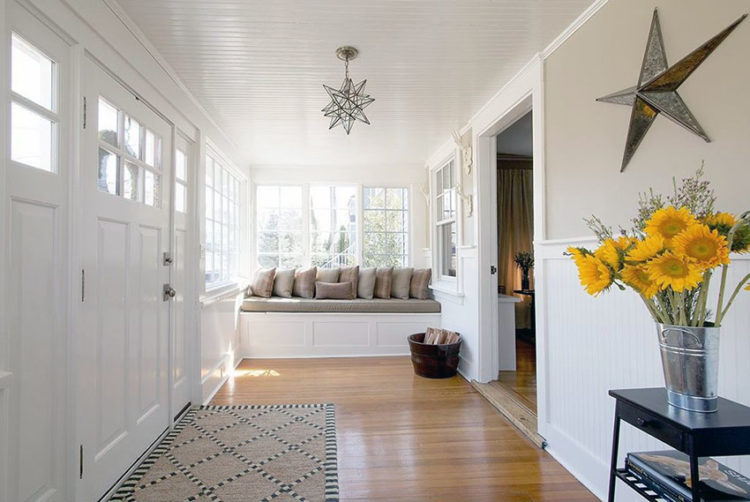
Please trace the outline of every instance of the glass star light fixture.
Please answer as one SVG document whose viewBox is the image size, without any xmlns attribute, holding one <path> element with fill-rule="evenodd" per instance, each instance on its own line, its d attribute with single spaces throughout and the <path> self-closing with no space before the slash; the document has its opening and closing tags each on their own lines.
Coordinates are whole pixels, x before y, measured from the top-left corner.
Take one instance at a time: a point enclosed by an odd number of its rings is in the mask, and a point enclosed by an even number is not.
<svg viewBox="0 0 750 502">
<path fill-rule="evenodd" d="M 337 49 L 336 53 L 338 58 L 345 62 L 345 78 L 339 89 L 322 84 L 331 99 L 330 103 L 322 110 L 324 116 L 331 119 L 329 129 L 342 125 L 348 136 L 355 121 L 358 120 L 366 124 L 371 124 L 363 110 L 375 100 L 364 92 L 366 79 L 355 85 L 349 75 L 349 61 L 355 59 L 358 55 L 358 51 L 355 47 L 345 46 Z"/>
</svg>

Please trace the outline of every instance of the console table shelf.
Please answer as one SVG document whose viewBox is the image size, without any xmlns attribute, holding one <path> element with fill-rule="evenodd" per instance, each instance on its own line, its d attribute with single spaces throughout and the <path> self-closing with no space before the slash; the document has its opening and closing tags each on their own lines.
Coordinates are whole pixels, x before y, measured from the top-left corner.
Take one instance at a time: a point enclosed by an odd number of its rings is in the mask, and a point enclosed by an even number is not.
<svg viewBox="0 0 750 502">
<path fill-rule="evenodd" d="M 719 397 L 718 410 L 712 413 L 691 412 L 674 407 L 667 403 L 666 389 L 662 388 L 642 389 L 610 390 L 608 394 L 616 399 L 608 499 L 609 502 L 614 502 L 616 479 L 620 479 L 648 500 L 657 501 L 661 498 L 648 495 L 649 488 L 639 488 L 631 475 L 626 470 L 617 468 L 620 424 L 624 421 L 689 456 L 692 484 L 692 501 L 701 501 L 700 494 L 698 459 L 702 457 L 746 455 L 750 454 L 750 407 Z"/>
</svg>

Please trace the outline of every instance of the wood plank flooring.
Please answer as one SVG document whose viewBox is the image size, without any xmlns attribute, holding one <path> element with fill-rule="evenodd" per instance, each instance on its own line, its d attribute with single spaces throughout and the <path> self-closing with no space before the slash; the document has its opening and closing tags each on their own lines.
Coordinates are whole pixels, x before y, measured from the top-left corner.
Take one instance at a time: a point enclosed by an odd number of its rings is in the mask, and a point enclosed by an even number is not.
<svg viewBox="0 0 750 502">
<path fill-rule="evenodd" d="M 516 344 L 516 371 L 500 371 L 498 381 L 501 385 L 516 394 L 519 400 L 525 405 L 534 413 L 536 413 L 537 407 L 537 394 L 536 363 L 535 346 L 517 339 Z"/>
<path fill-rule="evenodd" d="M 336 405 L 340 489 L 342 501 L 521 502 L 564 501 L 595 501 L 595 497 L 550 456 L 523 436 L 461 377 L 439 380 L 424 379 L 413 375 L 409 357 L 244 360 L 238 368 L 235 376 L 222 387 L 213 399 L 212 404 L 265 404 L 331 402 Z"/>
</svg>

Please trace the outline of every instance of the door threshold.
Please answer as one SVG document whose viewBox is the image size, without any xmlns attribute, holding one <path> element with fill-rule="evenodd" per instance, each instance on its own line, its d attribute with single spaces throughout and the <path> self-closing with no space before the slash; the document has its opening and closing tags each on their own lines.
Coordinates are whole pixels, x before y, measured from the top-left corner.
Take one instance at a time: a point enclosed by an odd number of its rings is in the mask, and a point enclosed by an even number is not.
<svg viewBox="0 0 750 502">
<path fill-rule="evenodd" d="M 518 399 L 514 392 L 503 387 L 499 382 L 495 381 L 487 383 L 480 383 L 472 380 L 471 384 L 483 397 L 539 448 L 544 449 L 547 444 L 545 439 L 537 433 L 537 417 L 536 413 Z"/>
</svg>

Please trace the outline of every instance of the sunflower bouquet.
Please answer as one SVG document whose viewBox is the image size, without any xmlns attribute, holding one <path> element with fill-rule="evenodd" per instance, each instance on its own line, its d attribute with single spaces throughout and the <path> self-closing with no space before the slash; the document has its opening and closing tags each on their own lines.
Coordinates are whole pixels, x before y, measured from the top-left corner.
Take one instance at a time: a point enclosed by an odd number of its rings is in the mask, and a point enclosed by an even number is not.
<svg viewBox="0 0 750 502">
<path fill-rule="evenodd" d="M 640 196 L 638 216 L 633 219 L 633 228 L 629 231 L 620 229 L 618 236 L 597 217 L 585 220 L 600 240 L 599 248 L 593 250 L 577 247 L 568 248 L 568 253 L 577 265 L 580 281 L 588 293 L 594 296 L 615 286 L 622 290 L 629 287 L 638 293 L 655 321 L 662 324 L 699 327 L 708 326 L 718 327 L 743 287 L 750 291 L 750 274 L 742 278 L 727 298 L 725 294 L 731 252 L 742 253 L 750 251 L 750 210 L 738 217 L 728 213 L 714 211 L 715 196 L 707 181 L 701 180 L 703 172 L 701 168 L 694 177 L 684 179 L 679 187 L 675 182 L 674 194 L 666 198 L 651 191 Z M 718 301 L 715 312 L 709 309 L 709 289 L 715 274 L 719 281 Z"/>
</svg>

